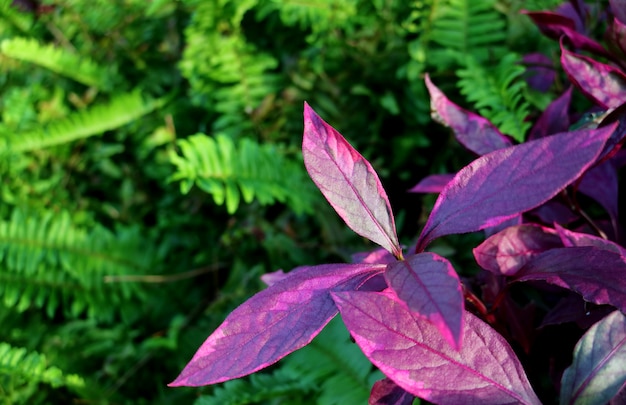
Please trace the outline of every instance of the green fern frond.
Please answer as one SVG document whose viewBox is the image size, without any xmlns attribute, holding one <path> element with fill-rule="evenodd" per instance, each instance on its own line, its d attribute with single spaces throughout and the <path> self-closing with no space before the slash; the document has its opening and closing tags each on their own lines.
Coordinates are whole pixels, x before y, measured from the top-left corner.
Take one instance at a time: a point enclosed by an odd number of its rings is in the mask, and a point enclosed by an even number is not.
<svg viewBox="0 0 626 405">
<path fill-rule="evenodd" d="M 248 378 L 229 381 L 216 388 L 212 395 L 204 395 L 198 398 L 193 405 L 243 405 L 264 403 L 273 400 L 275 401 L 280 399 L 280 403 L 284 405 L 297 405 L 302 403 L 306 398 L 310 398 L 310 394 L 315 391 L 315 385 L 310 381 L 302 379 L 286 370 L 279 369 L 270 374 L 253 374 Z"/>
<path fill-rule="evenodd" d="M 106 278 L 111 276 L 145 273 L 149 267 L 152 249 L 148 246 L 136 228 L 119 230 L 116 234 L 98 225 L 88 231 L 74 226 L 68 213 L 47 212 L 41 215 L 29 215 L 19 210 L 14 210 L 9 221 L 0 221 L 0 300 L 7 307 L 21 312 L 31 308 L 44 308 L 50 317 L 60 308 L 69 316 L 76 317 L 86 312 L 89 317 L 106 321 L 112 320 L 116 311 L 143 299 L 146 292 L 134 283 L 106 283 Z"/>
<path fill-rule="evenodd" d="M 16 395 L 20 387 L 24 385 L 35 385 L 42 383 L 49 385 L 54 388 L 66 387 L 74 391 L 79 390 L 85 386 L 85 383 L 81 377 L 75 374 L 66 374 L 60 369 L 56 367 L 48 365 L 45 355 L 35 352 L 28 352 L 28 349 L 13 347 L 5 342 L 0 342 L 0 379 L 5 395 Z"/>
<path fill-rule="evenodd" d="M 289 160 L 272 145 L 260 145 L 247 138 L 240 139 L 237 144 L 227 136 L 220 134 L 213 138 L 203 134 L 197 134 L 178 142 L 183 156 L 171 152 L 170 162 L 175 165 L 178 170 L 169 180 L 181 182 L 181 191 L 186 194 L 194 184 L 211 195 L 217 205 L 226 205 L 228 213 L 233 214 L 238 208 L 242 198 L 247 204 L 256 199 L 262 206 L 282 201 L 298 213 L 312 211 L 312 190 L 301 166 Z"/>
<path fill-rule="evenodd" d="M 154 99 L 144 98 L 139 91 L 135 91 L 117 96 L 108 103 L 95 106 L 85 110 L 70 115 L 63 119 L 52 121 L 43 128 L 21 133 L 8 133 L 0 134 L 0 152 L 23 152 L 62 144 L 100 134 L 106 131 L 118 128 L 135 120 L 161 107 L 167 102 L 167 98 Z"/>
<path fill-rule="evenodd" d="M 473 103 L 478 112 L 499 128 L 501 132 L 508 134 L 518 141 L 523 142 L 526 133 L 532 124 L 526 121 L 530 109 L 530 105 L 524 95 L 527 85 L 522 77 L 525 71 L 525 67 L 518 63 L 520 57 L 515 54 L 508 54 L 503 57 L 495 68 L 481 65 L 471 58 L 467 60 L 466 67 L 456 72 L 460 79 L 457 84 L 461 92 L 469 102 Z"/>
<path fill-rule="evenodd" d="M 13 26 L 23 33 L 27 33 L 33 25 L 33 14 L 20 12 L 18 8 L 13 4 L 13 0 L 0 0 L 0 21 L 8 21 Z"/>
<path fill-rule="evenodd" d="M 486 59 L 495 47 L 501 47 L 506 38 L 505 20 L 495 9 L 495 0 L 448 0 L 445 6 L 439 9 L 441 14 L 435 16 L 433 27 L 432 40 L 446 48 L 455 50 L 464 56 L 472 54 L 481 61 Z"/>
<path fill-rule="evenodd" d="M 75 54 L 65 49 L 56 47 L 52 45 L 45 45 L 41 44 L 34 39 L 24 38 L 16 38 L 6 39 L 0 43 L 0 52 L 9 57 L 41 66 L 63 76 L 70 78 L 88 86 L 93 86 L 105 90 L 112 88 L 117 79 L 113 68 L 100 66 L 90 59 L 86 57 Z"/>
</svg>

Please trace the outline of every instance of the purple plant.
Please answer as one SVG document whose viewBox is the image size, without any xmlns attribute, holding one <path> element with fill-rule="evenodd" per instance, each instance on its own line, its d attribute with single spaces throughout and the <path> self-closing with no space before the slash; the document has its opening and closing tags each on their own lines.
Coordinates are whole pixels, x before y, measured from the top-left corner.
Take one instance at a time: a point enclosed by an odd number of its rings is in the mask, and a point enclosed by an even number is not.
<svg viewBox="0 0 626 405">
<path fill-rule="evenodd" d="M 439 404 L 540 404 L 540 400 L 530 384 L 519 356 L 531 349 L 536 323 L 528 313 L 537 309 L 531 304 L 521 309 L 511 291 L 524 282 L 552 300 L 540 326 L 576 321 L 585 331 L 573 350 L 572 363 L 557 371 L 561 404 L 605 404 L 626 394 L 626 251 L 618 242 L 617 170 L 624 158 L 620 148 L 626 136 L 626 76 L 622 70 L 626 47 L 625 1 L 610 1 L 615 12 L 606 39 L 614 46 L 609 51 L 582 33 L 581 22 L 559 13 L 529 13 L 545 34 L 561 40 L 562 64 L 572 83 L 604 112 L 596 124 L 572 130 L 569 110 L 571 88 L 554 101 L 536 122 L 526 143 L 516 144 L 485 119 L 454 104 L 426 77 L 435 119 L 452 129 L 459 142 L 480 157 L 455 174 L 428 177 L 410 191 L 440 193 L 413 250 L 404 253 L 398 239 L 390 203 L 374 168 L 340 134 L 305 104 L 303 151 L 305 165 L 314 182 L 338 214 L 353 231 L 385 248 L 359 257 L 359 263 L 304 266 L 287 273 L 277 272 L 263 278 L 269 286 L 235 309 L 201 347 L 171 386 L 197 386 L 213 384 L 247 375 L 271 365 L 310 342 L 338 312 L 364 355 L 388 377 L 374 384 L 369 404 L 410 404 L 415 396 Z M 449 260 L 425 249 L 439 237 L 485 230 L 489 237 L 472 251 L 482 272 L 471 280 L 461 280 Z M 586 194 L 606 210 L 610 222 L 597 221 L 583 209 L 578 194 Z M 566 43 L 610 59 L 612 64 L 604 64 L 566 49 Z M 583 12 L 579 2 L 572 2 L 572 12 Z"/>
</svg>

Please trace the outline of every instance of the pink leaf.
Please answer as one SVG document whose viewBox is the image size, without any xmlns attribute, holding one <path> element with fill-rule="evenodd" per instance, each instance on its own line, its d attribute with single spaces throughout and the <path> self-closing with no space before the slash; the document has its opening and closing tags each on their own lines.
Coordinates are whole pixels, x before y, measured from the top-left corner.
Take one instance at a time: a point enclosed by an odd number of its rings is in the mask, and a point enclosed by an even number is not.
<svg viewBox="0 0 626 405">
<path fill-rule="evenodd" d="M 626 316 L 618 311 L 614 311 L 589 329 L 578 342 L 574 350 L 573 364 L 565 370 L 562 380 L 560 404 L 572 404 L 603 405 L 608 403 L 620 390 L 626 383 Z"/>
<path fill-rule="evenodd" d="M 510 140 L 506 137 L 490 122 L 486 119 L 478 115 L 463 109 L 449 100 L 431 81 L 428 75 L 425 76 L 426 84 L 431 96 L 431 111 L 434 120 L 452 129 L 458 141 L 469 150 L 479 155 L 485 154 L 498 149 L 504 148 L 512 144 Z"/>
<path fill-rule="evenodd" d="M 381 265 L 339 264 L 297 268 L 264 290 L 258 293 L 234 310 L 218 328 L 202 345 L 178 377 L 168 386 L 197 386 L 213 384 L 244 376 L 269 366 L 288 354 L 308 344 L 321 330 L 337 312 L 329 293 L 330 289 L 338 291 L 355 289 L 385 268 Z"/>
<path fill-rule="evenodd" d="M 575 54 L 565 49 L 561 43 L 561 63 L 570 81 L 586 95 L 591 100 L 603 108 L 615 108 L 626 102 L 626 75 L 620 70 L 609 65 L 598 62 L 588 57 Z"/>
<path fill-rule="evenodd" d="M 473 250 L 476 261 L 482 268 L 496 274 L 512 276 L 536 255 L 549 249 L 564 246 L 554 230 L 533 224 L 524 224 L 510 227 L 490 237 Z"/>
<path fill-rule="evenodd" d="M 610 251 L 585 246 L 579 247 L 553 248 L 536 256 L 521 269 L 515 276 L 517 281 L 540 280 L 577 292 L 587 301 L 597 304 L 608 304 L 626 312 L 626 260 L 620 255 Z"/>
<path fill-rule="evenodd" d="M 303 150 L 304 162 L 310 176 L 330 204 L 351 229 L 360 235 L 369 239 L 383 247 L 398 258 L 402 257 L 402 251 L 396 233 L 395 225 L 389 200 L 376 173 L 368 161 L 362 156 L 333 128 L 321 119 L 305 102 Z"/>
<path fill-rule="evenodd" d="M 417 252 L 421 251 L 435 238 L 451 234 L 472 232 L 496 225 L 519 214 L 543 204 L 576 179 L 590 166 L 594 163 L 615 128 L 615 124 L 609 127 L 593 130 L 587 129 L 558 134 L 492 152 L 477 159 L 462 169 L 440 194 L 417 243 Z"/>
<path fill-rule="evenodd" d="M 464 344 L 460 351 L 454 350 L 441 336 L 438 330 L 429 322 L 416 318 L 390 291 L 381 293 L 363 292 L 338 292 L 332 294 L 346 326 L 365 355 L 388 377 L 405 390 L 419 397 L 438 404 L 464 405 L 515 404 L 540 404 L 534 393 L 514 352 L 505 340 L 489 326 L 468 312 L 464 312 Z"/>
<path fill-rule="evenodd" d="M 368 404 L 371 405 L 412 405 L 415 397 L 398 386 L 391 380 L 387 378 L 375 382 L 372 388 Z"/>
<path fill-rule="evenodd" d="M 442 191 L 446 184 L 450 182 L 454 178 L 454 174 L 436 174 L 434 175 L 430 175 L 423 179 L 415 186 L 409 190 L 409 192 L 416 193 L 438 193 Z"/>
<path fill-rule="evenodd" d="M 407 306 L 414 316 L 421 317 L 432 323 L 449 343 L 453 347 L 458 350 L 461 346 L 461 336 L 464 305 L 463 293 L 458 275 L 450 263 L 444 258 L 433 253 L 421 253 L 389 265 L 384 273 L 388 285 Z"/>
</svg>

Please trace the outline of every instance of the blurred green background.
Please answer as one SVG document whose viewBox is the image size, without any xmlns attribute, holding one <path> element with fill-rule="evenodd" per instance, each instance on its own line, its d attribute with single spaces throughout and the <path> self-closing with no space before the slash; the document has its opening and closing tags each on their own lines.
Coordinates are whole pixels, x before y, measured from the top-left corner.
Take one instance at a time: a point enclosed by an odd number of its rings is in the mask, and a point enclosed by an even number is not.
<svg viewBox="0 0 626 405">
<path fill-rule="evenodd" d="M 473 159 L 457 145 L 449 131 L 432 121 L 423 77 L 427 71 L 441 89 L 466 108 L 478 110 L 520 142 L 529 124 L 526 119 L 541 110 L 553 96 L 531 90 L 523 79 L 527 69 L 519 62 L 523 54 L 539 49 L 558 62 L 557 44 L 543 39 L 519 9 L 553 9 L 555 1 L 440 0 L 420 1 L 382 0 L 59 0 L 52 1 L 0 0 L 0 399 L 0 403 L 154 404 L 161 403 L 236 404 L 365 403 L 372 383 L 380 376 L 359 353 L 340 322 L 335 321 L 314 343 L 261 374 L 213 387 L 167 389 L 198 347 L 234 307 L 262 288 L 260 274 L 307 264 L 350 261 L 351 254 L 374 247 L 345 228 L 306 175 L 300 153 L 304 100 L 353 144 L 375 166 L 390 197 L 403 243 L 411 245 L 435 199 L 406 192 L 427 174 L 453 172 Z M 471 252 L 450 238 L 434 246 L 462 266 L 472 266 Z"/>
</svg>

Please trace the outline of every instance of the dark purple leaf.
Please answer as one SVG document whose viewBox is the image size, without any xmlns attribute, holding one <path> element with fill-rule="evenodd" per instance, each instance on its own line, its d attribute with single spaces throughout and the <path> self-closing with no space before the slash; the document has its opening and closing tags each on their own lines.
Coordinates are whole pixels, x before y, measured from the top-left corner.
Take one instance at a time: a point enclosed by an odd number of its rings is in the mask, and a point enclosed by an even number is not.
<svg viewBox="0 0 626 405">
<path fill-rule="evenodd" d="M 384 264 L 388 264 L 398 261 L 395 257 L 386 250 L 381 248 L 379 248 L 369 252 L 362 252 L 356 253 L 352 255 L 352 261 L 355 263 Z"/>
<path fill-rule="evenodd" d="M 536 256 L 529 262 L 515 275 L 517 281 L 540 280 L 574 291 L 583 296 L 584 300 L 597 304 L 608 304 L 626 312 L 626 262 L 622 256 L 613 252 L 592 247 L 568 247 L 551 249 Z"/>
<path fill-rule="evenodd" d="M 554 40 L 558 40 L 565 36 L 572 44 L 576 48 L 583 49 L 597 54 L 603 56 L 610 56 L 606 50 L 599 43 L 584 35 L 576 31 L 575 21 L 565 16 L 552 12 L 545 11 L 537 12 L 521 11 L 530 17 L 544 35 Z"/>
<path fill-rule="evenodd" d="M 464 307 L 464 300 L 460 281 L 456 272 L 448 260 L 433 253 L 422 253 L 408 257 L 404 260 L 389 264 L 384 274 L 388 285 L 402 301 L 406 303 L 413 315 L 424 318 L 436 326 L 444 338 L 448 341 L 450 345 L 458 350 L 461 346 L 461 336 Z"/>
<path fill-rule="evenodd" d="M 615 17 L 621 21 L 622 23 L 626 24 L 626 0 L 609 0 L 610 6 L 611 6 L 611 10 Z"/>
<path fill-rule="evenodd" d="M 542 92 L 547 92 L 553 84 L 556 77 L 556 72 L 553 66 L 551 59 L 543 54 L 539 53 L 531 53 L 524 56 L 522 61 L 527 67 L 524 77 L 530 87 Z"/>
<path fill-rule="evenodd" d="M 371 405 L 412 405 L 415 397 L 398 386 L 391 380 L 387 378 L 375 382 L 372 388 L 368 404 Z"/>
<path fill-rule="evenodd" d="M 303 155 L 305 165 L 310 176 L 334 209 L 352 230 L 382 246 L 398 258 L 402 257 L 402 250 L 399 244 L 392 212 L 388 198 L 376 173 L 368 161 L 362 156 L 333 128 L 321 119 L 309 105 L 305 103 L 304 120 Z"/>
<path fill-rule="evenodd" d="M 541 323 L 540 328 L 550 325 L 562 324 L 563 323 L 574 322 L 580 329 L 585 330 L 604 317 L 615 310 L 613 306 L 605 305 L 597 306 L 584 301 L 581 295 L 571 292 L 559 300 L 557 304 L 546 314 Z"/>
<path fill-rule="evenodd" d="M 494 226 L 519 214 L 534 208 L 552 198 L 561 190 L 581 175 L 596 159 L 615 127 L 592 130 L 581 130 L 558 134 L 495 151 L 481 157 L 462 169 L 440 194 L 418 241 L 417 252 L 421 251 L 433 240 L 438 237 L 451 234 L 472 232 Z"/>
<path fill-rule="evenodd" d="M 199 386 L 212 384 L 244 376 L 269 366 L 288 354 L 308 344 L 321 330 L 337 312 L 329 291 L 353 290 L 384 269 L 384 265 L 358 264 L 331 264 L 309 267 L 302 267 L 289 272 L 287 276 L 252 297 L 232 312 L 218 328 L 202 345 L 178 377 L 168 386 Z"/>
<path fill-rule="evenodd" d="M 618 69 L 606 64 L 600 63 L 586 56 L 578 55 L 567 50 L 561 45 L 561 63 L 570 81 L 586 95 L 591 100 L 603 108 L 615 108 L 626 102 L 626 75 Z"/>
<path fill-rule="evenodd" d="M 556 231 L 565 247 L 574 247 L 591 246 L 616 253 L 626 258 L 626 249 L 615 243 L 593 235 L 582 233 L 574 232 L 566 229 L 557 224 L 555 224 Z"/>
<path fill-rule="evenodd" d="M 574 213 L 570 207 L 566 205 L 557 197 L 528 212 L 526 216 L 537 218 L 539 222 L 547 224 L 558 223 L 567 224 L 579 219 L 578 215 Z"/>
<path fill-rule="evenodd" d="M 573 364 L 565 370 L 562 378 L 560 404 L 572 404 L 603 405 L 608 403 L 620 390 L 626 382 L 626 316 L 619 311 L 615 311 L 591 327 L 578 342 L 574 350 Z"/>
<path fill-rule="evenodd" d="M 450 182 L 454 178 L 454 174 L 436 174 L 434 175 L 430 175 L 423 179 L 415 186 L 409 190 L 409 192 L 416 193 L 438 193 L 442 191 L 446 184 Z"/>
<path fill-rule="evenodd" d="M 617 55 L 621 55 L 622 58 L 626 57 L 626 23 L 622 22 L 616 18 L 614 18 L 613 23 L 607 32 L 607 39 L 611 48 L 611 49 L 615 50 Z"/>
<path fill-rule="evenodd" d="M 617 229 L 617 225 L 619 209 L 618 198 L 618 180 L 617 171 L 610 160 L 594 167 L 585 173 L 578 187 L 580 192 L 592 198 L 600 204 L 608 213 L 615 229 Z"/>
<path fill-rule="evenodd" d="M 490 237 L 477 247 L 473 249 L 474 256 L 478 264 L 484 269 L 496 274 L 512 276 L 535 256 L 549 249 L 564 246 L 555 230 L 532 224 L 524 224 L 510 227 Z"/>
<path fill-rule="evenodd" d="M 510 140 L 506 137 L 492 124 L 486 119 L 478 115 L 468 111 L 451 102 L 431 81 L 427 74 L 425 80 L 431 99 L 431 113 L 434 120 L 452 129 L 458 141 L 469 150 L 479 155 L 485 154 L 498 149 L 504 148 L 512 144 Z"/>
<path fill-rule="evenodd" d="M 514 352 L 505 340 L 489 326 L 468 312 L 464 313 L 463 345 L 460 351 L 454 350 L 441 336 L 438 330 L 430 322 L 414 317 L 404 304 L 390 291 L 380 293 L 362 292 L 338 292 L 332 294 L 346 326 L 365 355 L 388 377 L 405 390 L 419 397 L 438 404 L 464 405 L 513 404 L 540 404 L 534 393 Z"/>
<path fill-rule="evenodd" d="M 568 112 L 570 104 L 572 92 L 572 87 L 570 87 L 563 94 L 552 102 L 543 112 L 532 128 L 528 138 L 530 140 L 541 138 L 554 134 L 567 131 L 571 124 Z"/>
<path fill-rule="evenodd" d="M 607 142 L 599 160 L 613 159 L 613 157 L 618 156 L 620 151 L 619 145 L 622 144 L 626 135 L 626 104 L 622 104 L 622 105 L 612 110 L 604 115 L 598 127 L 604 127 L 612 124 L 616 124 L 618 125 L 611 138 Z M 617 160 L 614 164 L 617 169 L 621 165 Z"/>
</svg>

